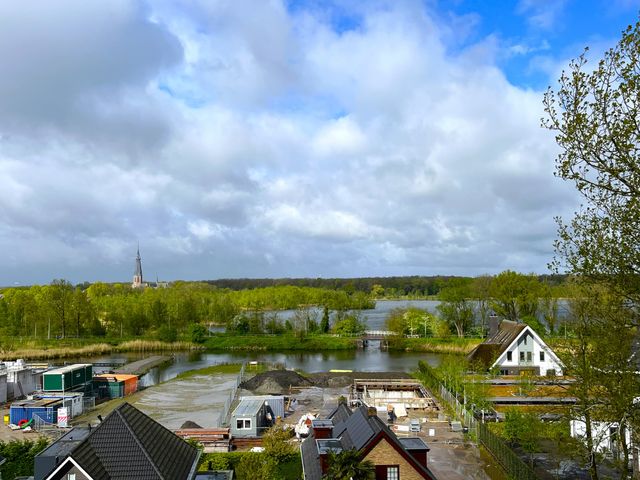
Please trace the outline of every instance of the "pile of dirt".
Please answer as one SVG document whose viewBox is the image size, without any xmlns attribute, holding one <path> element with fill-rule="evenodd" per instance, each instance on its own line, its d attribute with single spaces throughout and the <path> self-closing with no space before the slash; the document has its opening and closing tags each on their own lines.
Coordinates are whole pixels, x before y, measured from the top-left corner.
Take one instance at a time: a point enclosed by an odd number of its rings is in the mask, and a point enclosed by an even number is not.
<svg viewBox="0 0 640 480">
<path fill-rule="evenodd" d="M 196 423 L 192 421 L 188 420 L 189 421 L 184 422 L 180 428 L 183 429 L 202 429 L 202 427 Z"/>
<path fill-rule="evenodd" d="M 259 374 L 244 382 L 239 386 L 243 389 L 261 393 L 279 393 L 288 391 L 290 386 L 297 387 L 303 387 L 314 386 L 311 381 L 294 371 L 286 370 L 273 370 Z"/>
</svg>

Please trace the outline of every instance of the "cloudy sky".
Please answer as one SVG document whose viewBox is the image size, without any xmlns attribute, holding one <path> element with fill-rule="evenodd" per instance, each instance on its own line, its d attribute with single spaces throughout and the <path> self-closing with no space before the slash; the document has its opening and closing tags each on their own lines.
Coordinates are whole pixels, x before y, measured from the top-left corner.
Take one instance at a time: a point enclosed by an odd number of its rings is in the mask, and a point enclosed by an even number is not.
<svg viewBox="0 0 640 480">
<path fill-rule="evenodd" d="M 588 44 L 596 55 L 616 43 L 622 29 L 637 18 L 640 1 L 532 0 L 508 1 L 436 0 L 154 0 L 149 2 L 120 0 L 0 1 L 0 285 L 43 283 L 61 277 L 74 281 L 128 281 L 132 277 L 136 245 L 139 241 L 146 277 L 204 279 L 235 277 L 412 275 L 496 273 L 505 269 L 544 273 L 553 253 L 554 215 L 570 215 L 578 203 L 572 188 L 552 176 L 556 149 L 552 134 L 540 128 L 542 92 L 557 79 L 563 67 Z"/>
</svg>

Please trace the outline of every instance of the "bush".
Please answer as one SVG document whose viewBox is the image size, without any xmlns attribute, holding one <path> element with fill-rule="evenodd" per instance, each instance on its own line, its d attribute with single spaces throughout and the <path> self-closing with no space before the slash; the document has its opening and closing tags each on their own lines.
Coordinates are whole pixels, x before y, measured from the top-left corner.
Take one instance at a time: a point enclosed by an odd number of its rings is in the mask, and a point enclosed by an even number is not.
<svg viewBox="0 0 640 480">
<path fill-rule="evenodd" d="M 238 480 L 259 480 L 272 479 L 276 477 L 277 467 L 276 463 L 273 458 L 269 457 L 264 453 L 256 453 L 246 452 L 243 455 L 235 470 Z"/>
<path fill-rule="evenodd" d="M 8 442 L 0 442 L 0 455 L 4 457 L 6 461 L 0 469 L 3 478 L 8 479 L 12 479 L 18 476 L 30 476 L 34 474 L 34 457 L 48 446 L 48 440 L 43 437 L 36 440 L 19 440 Z"/>
<path fill-rule="evenodd" d="M 176 329 L 172 327 L 167 326 L 163 326 L 158 330 L 157 335 L 158 340 L 163 342 L 172 343 L 176 341 L 178 334 Z"/>
<path fill-rule="evenodd" d="M 355 315 L 349 315 L 343 319 L 336 322 L 332 330 L 334 334 L 343 335 L 353 335 L 362 334 L 365 330 L 365 324 Z"/>
<path fill-rule="evenodd" d="M 208 335 L 208 331 L 206 327 L 200 324 L 193 324 L 190 329 L 191 341 L 195 343 L 204 343 Z"/>
<path fill-rule="evenodd" d="M 280 464 L 285 462 L 297 453 L 297 449 L 295 445 L 290 442 L 292 435 L 292 430 L 288 429 L 284 429 L 279 424 L 266 431 L 263 437 L 264 454 L 274 459 L 276 463 Z"/>
</svg>

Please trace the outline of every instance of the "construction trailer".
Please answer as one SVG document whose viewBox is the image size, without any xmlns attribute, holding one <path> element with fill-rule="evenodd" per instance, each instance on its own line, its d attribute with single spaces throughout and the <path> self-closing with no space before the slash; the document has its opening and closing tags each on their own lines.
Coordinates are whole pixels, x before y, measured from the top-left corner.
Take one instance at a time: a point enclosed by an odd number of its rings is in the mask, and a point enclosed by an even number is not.
<svg viewBox="0 0 640 480">
<path fill-rule="evenodd" d="M 49 399 L 62 401 L 62 406 L 67 408 L 68 415 L 73 418 L 84 413 L 84 393 L 80 392 L 68 392 L 63 394 L 51 393 L 45 393 L 37 395 L 37 398 L 45 400 Z"/>
<path fill-rule="evenodd" d="M 278 416 L 284 417 L 284 396 L 259 396 L 257 397 L 242 397 L 239 403 L 231 415 L 230 429 L 233 437 L 257 437 L 274 424 Z M 281 415 L 275 413 L 280 411 Z"/>
<path fill-rule="evenodd" d="M 17 425 L 22 421 L 28 422 L 36 416 L 41 420 L 50 424 L 55 424 L 57 421 L 57 410 L 64 405 L 61 399 L 34 399 L 32 400 L 25 400 L 12 403 L 10 407 L 10 423 Z"/>
<path fill-rule="evenodd" d="M 57 391 L 80 390 L 87 386 L 86 385 L 91 383 L 93 376 L 93 364 L 75 364 L 47 371 L 43 373 L 43 391 Z"/>
<path fill-rule="evenodd" d="M 102 374 L 93 376 L 93 392 L 98 399 L 105 399 L 120 398 L 135 393 L 138 389 L 138 376 L 134 375 L 118 374 Z"/>
</svg>

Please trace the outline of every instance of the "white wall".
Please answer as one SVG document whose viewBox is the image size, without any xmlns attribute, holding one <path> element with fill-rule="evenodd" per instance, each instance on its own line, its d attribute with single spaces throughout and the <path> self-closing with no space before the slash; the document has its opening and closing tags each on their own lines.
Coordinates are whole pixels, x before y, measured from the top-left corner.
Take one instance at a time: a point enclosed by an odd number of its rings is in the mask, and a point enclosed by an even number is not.
<svg viewBox="0 0 640 480">
<path fill-rule="evenodd" d="M 546 375 L 547 370 L 554 370 L 557 375 L 562 375 L 562 365 L 555 361 L 549 347 L 545 348 L 538 340 L 534 334 L 527 339 L 528 342 L 533 342 L 532 359 L 532 365 L 540 368 L 540 375 Z M 520 363 L 519 359 L 520 351 L 517 340 L 513 345 L 498 358 L 494 365 L 498 365 L 500 367 L 517 367 Z M 512 361 L 507 360 L 507 352 L 512 352 Z M 544 361 L 540 361 L 540 352 L 544 350 Z M 525 329 L 519 338 L 529 332 L 529 329 Z"/>
<path fill-rule="evenodd" d="M 593 443 L 598 452 L 602 452 L 609 451 L 611 443 L 610 432 L 610 427 L 617 428 L 619 425 L 615 422 L 602 422 L 592 421 L 591 423 Z M 570 423 L 571 436 L 574 438 L 578 438 L 584 440 L 586 435 L 586 423 L 582 420 L 571 420 Z M 630 430 L 626 428 L 625 435 L 627 445 L 631 444 Z"/>
</svg>

